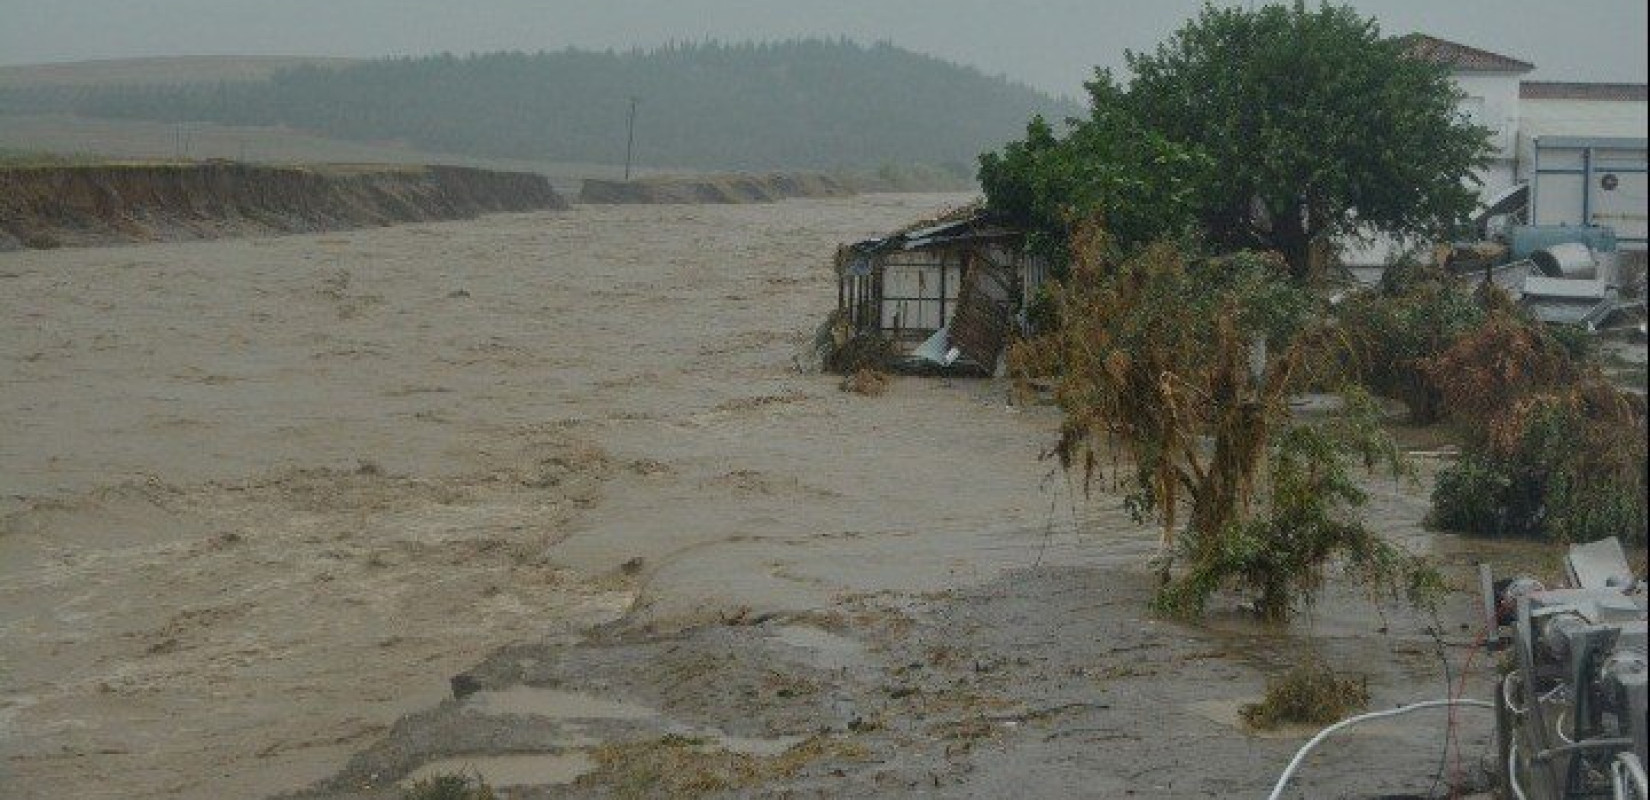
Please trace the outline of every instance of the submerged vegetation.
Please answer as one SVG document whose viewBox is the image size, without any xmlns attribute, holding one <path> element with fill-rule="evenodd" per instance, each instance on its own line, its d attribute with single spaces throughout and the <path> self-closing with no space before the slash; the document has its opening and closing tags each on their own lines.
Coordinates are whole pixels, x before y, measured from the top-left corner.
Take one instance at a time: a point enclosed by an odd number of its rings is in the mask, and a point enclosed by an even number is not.
<svg viewBox="0 0 1650 800">
<path fill-rule="evenodd" d="M 1646 408 L 1643 396 L 1623 391 L 1609 382 L 1592 359 L 1575 360 L 1572 351 L 1539 324 L 1504 306 L 1493 309 L 1483 326 L 1463 336 L 1430 364 L 1429 374 L 1438 382 L 1465 439 L 1463 457 L 1440 473 L 1434 495 L 1434 522 L 1444 528 L 1480 534 L 1527 536 L 1559 542 L 1585 542 L 1616 535 L 1631 543 L 1644 544 L 1647 524 L 1647 441 Z"/>
<path fill-rule="evenodd" d="M 1052 259 L 1055 279 L 1028 309 L 1037 334 L 1013 353 L 1019 376 L 1052 380 L 1066 420 L 1053 454 L 1088 487 L 1108 463 L 1133 512 L 1162 527 L 1159 608 L 1194 615 L 1222 588 L 1247 591 L 1261 615 L 1280 619 L 1312 598 L 1332 563 L 1374 586 L 1426 605 L 1443 588 L 1437 572 L 1361 525 L 1356 512 L 1365 500 L 1351 469 L 1404 470 L 1370 395 L 1400 400 L 1416 424 L 1448 423 L 1460 430 L 1465 453 L 1437 477 L 1434 522 L 1454 530 L 1579 542 L 1614 535 L 1642 543 L 1646 524 L 1645 403 L 1604 381 L 1583 337 L 1545 328 L 1490 288 L 1473 296 L 1439 268 L 1395 264 L 1379 287 L 1331 304 L 1321 283 L 1336 242 L 1377 232 L 1411 241 L 1435 240 L 1459 231 L 1475 201 L 1469 178 L 1487 154 L 1486 132 L 1455 112 L 1458 92 L 1440 67 L 1407 57 L 1404 40 L 1387 38 L 1350 8 L 1296 3 L 1252 11 L 1209 7 L 1153 53 L 1129 55 L 1133 82 L 1122 86 L 1102 71 L 1089 85 L 1091 112 L 1062 135 L 1041 119 L 1031 120 L 1024 139 L 981 157 L 980 177 L 990 209 L 1027 228 L 1030 248 Z M 1345 394 L 1342 410 L 1326 419 L 1305 421 L 1291 415 L 1289 397 L 1328 390 Z"/>
<path fill-rule="evenodd" d="M 1576 330 L 1545 326 L 1524 313 L 1497 289 L 1483 288 L 1474 297 L 1459 289 L 1441 270 L 1402 266 L 1390 269 L 1379 290 L 1357 295 L 1339 312 L 1358 347 L 1358 359 L 1371 390 L 1407 403 L 1413 422 L 1450 424 L 1463 443 L 1462 457 L 1440 470 L 1434 492 L 1433 524 L 1445 529 L 1492 536 L 1523 536 L 1559 542 L 1584 542 L 1612 536 L 1643 543 L 1646 529 L 1646 417 L 1643 397 L 1617 388 L 1604 376 L 1590 342 Z"/>
<path fill-rule="evenodd" d="M 1161 523 L 1160 608 L 1195 616 L 1215 592 L 1231 586 L 1250 593 L 1261 615 L 1279 620 L 1313 597 L 1331 561 L 1341 559 L 1355 579 L 1420 601 L 1437 578 L 1424 564 L 1361 525 L 1355 510 L 1366 501 L 1349 472 L 1357 465 L 1402 472 L 1397 449 L 1377 423 L 1375 406 L 1358 388 L 1349 386 L 1343 411 L 1326 420 L 1306 424 L 1294 419 L 1288 399 L 1306 387 L 1343 384 L 1339 358 L 1342 336 L 1320 313 L 1322 304 L 1292 281 L 1280 261 L 1255 254 L 1190 260 L 1174 247 L 1158 243 L 1125 257 L 1094 223 L 1073 235 L 1069 277 L 1055 291 L 1060 327 L 1015 349 L 1012 360 L 1020 377 L 1050 376 L 1065 419 L 1053 455 L 1090 487 L 1110 464 L 1135 516 Z"/>
<path fill-rule="evenodd" d="M 1267 681 L 1263 700 L 1240 708 L 1240 715 L 1249 726 L 1261 730 L 1272 730 L 1287 724 L 1328 725 L 1367 707 L 1369 700 L 1367 679 L 1340 675 L 1325 663 L 1315 658 Z"/>
<path fill-rule="evenodd" d="M 1336 312 L 1348 332 L 1351 358 L 1361 380 L 1372 393 L 1404 402 L 1412 424 L 1427 425 L 1442 420 L 1446 409 L 1442 392 L 1428 367 L 1456 340 L 1482 323 L 1484 314 L 1480 304 L 1463 292 L 1442 269 L 1403 262 L 1389 266 L 1375 290 L 1355 293 Z"/>
<path fill-rule="evenodd" d="M 678 735 L 668 735 L 658 739 L 604 744 L 591 752 L 598 769 L 578 779 L 580 787 L 601 787 L 616 798 L 692 798 L 737 791 L 780 779 L 794 778 L 815 761 L 827 758 L 861 759 L 867 750 L 856 742 L 824 736 L 813 736 L 773 756 L 760 756 L 728 751 L 702 739 Z"/>
<path fill-rule="evenodd" d="M 402 800 L 496 800 L 497 796 L 490 785 L 482 777 L 463 774 L 444 774 L 421 779 L 415 782 L 402 793 Z"/>
</svg>

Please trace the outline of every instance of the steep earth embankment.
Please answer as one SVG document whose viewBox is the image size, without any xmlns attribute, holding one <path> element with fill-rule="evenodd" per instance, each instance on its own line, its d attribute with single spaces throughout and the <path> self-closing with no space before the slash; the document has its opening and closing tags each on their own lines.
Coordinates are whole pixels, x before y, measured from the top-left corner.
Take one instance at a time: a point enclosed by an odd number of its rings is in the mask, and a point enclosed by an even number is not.
<svg viewBox="0 0 1650 800">
<path fill-rule="evenodd" d="M 627 181 L 587 179 L 583 182 L 578 202 L 593 204 L 728 204 L 773 202 L 787 198 L 810 197 L 838 197 L 855 194 L 854 190 L 837 178 L 823 173 L 800 172 L 751 175 L 743 174 L 645 178 Z"/>
<path fill-rule="evenodd" d="M 543 176 L 460 167 L 384 168 L 340 167 L 303 168 L 221 163 L 193 164 L 64 166 L 0 168 L 0 250 L 221 238 L 272 233 L 309 232 L 377 226 L 396 223 L 471 218 L 480 214 L 566 207 L 566 203 Z"/>
</svg>

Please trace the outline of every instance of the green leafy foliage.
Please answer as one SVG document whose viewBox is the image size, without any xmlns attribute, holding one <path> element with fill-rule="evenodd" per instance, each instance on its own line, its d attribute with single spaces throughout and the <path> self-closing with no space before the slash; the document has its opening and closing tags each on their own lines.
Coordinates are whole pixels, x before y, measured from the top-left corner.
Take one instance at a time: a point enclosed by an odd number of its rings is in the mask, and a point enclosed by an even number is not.
<svg viewBox="0 0 1650 800">
<path fill-rule="evenodd" d="M 1505 535 L 1512 532 L 1514 520 L 1530 520 L 1535 509 L 1519 499 L 1531 497 L 1528 488 L 1513 491 L 1514 477 L 1502 461 L 1477 452 L 1466 452 L 1454 463 L 1443 468 L 1438 474 L 1433 493 L 1432 523 L 1442 529 L 1492 535 Z"/>
<path fill-rule="evenodd" d="M 1151 242 L 1185 237 L 1189 233 L 1194 202 L 1190 177 L 1205 168 L 1197 152 L 1167 141 L 1161 134 L 1144 127 L 1114 104 L 1095 104 L 1086 119 L 1069 121 L 1067 134 L 1060 139 L 1042 118 L 1034 118 L 1027 126 L 1025 140 L 1008 144 L 1001 153 L 985 153 L 980 160 L 980 181 L 991 208 L 1030 233 L 1030 249 L 1053 260 L 1059 274 L 1063 273 L 1066 249 L 1073 226 L 1097 219 L 1103 222 L 1112 244 L 1127 251 Z M 1116 88 L 1102 72 L 1093 85 Z"/>
<path fill-rule="evenodd" d="M 1242 717 L 1251 727 L 1262 730 L 1272 730 L 1287 724 L 1329 725 L 1367 707 L 1369 699 L 1367 678 L 1340 675 L 1320 659 L 1313 658 L 1281 675 L 1268 679 L 1264 697 L 1260 702 L 1244 706 L 1240 711 Z"/>
<path fill-rule="evenodd" d="M 1462 335 L 1483 323 L 1484 310 L 1470 295 L 1459 290 L 1442 270 L 1410 264 L 1390 265 L 1378 290 L 1355 294 L 1336 312 L 1350 340 L 1351 369 L 1373 393 L 1405 402 L 1413 424 L 1431 424 L 1443 417 L 1442 391 L 1426 367 Z"/>
<path fill-rule="evenodd" d="M 981 159 L 981 180 L 991 206 L 1022 219 L 1057 241 L 1071 221 L 1098 211 L 1123 247 L 1195 227 L 1218 252 L 1252 249 L 1280 252 L 1297 279 L 1311 275 L 1336 237 L 1383 233 L 1403 238 L 1442 237 L 1459 229 L 1477 199 L 1470 182 L 1488 154 L 1488 131 L 1467 122 L 1455 109 L 1460 96 L 1443 68 L 1406 56 L 1404 40 L 1384 38 L 1375 24 L 1348 7 L 1309 7 L 1300 2 L 1251 11 L 1210 5 L 1152 53 L 1128 55 L 1133 80 L 1123 88 L 1102 71 L 1089 85 L 1091 113 L 1062 139 L 1036 120 L 1024 141 Z"/>
<path fill-rule="evenodd" d="M 491 787 L 479 775 L 474 777 L 463 774 L 443 774 L 420 779 L 402 793 L 403 800 L 496 800 L 497 796 Z"/>
<path fill-rule="evenodd" d="M 1560 542 L 1587 542 L 1612 536 L 1643 545 L 1646 539 L 1647 518 L 1646 431 L 1643 401 L 1591 377 L 1575 387 L 1544 389 L 1515 401 L 1493 420 L 1494 438 L 1475 445 L 1461 460 L 1441 471 L 1434 492 L 1434 523 L 1445 528 L 1489 535 L 1526 536 Z"/>
<path fill-rule="evenodd" d="M 1378 411 L 1368 396 L 1355 389 L 1349 392 L 1343 414 L 1327 424 L 1299 424 L 1284 431 L 1271 445 L 1267 464 L 1267 489 L 1260 512 L 1217 531 L 1190 529 L 1180 542 L 1190 568 L 1161 591 L 1156 603 L 1164 611 L 1189 616 L 1199 614 L 1213 593 L 1233 584 L 1254 594 L 1256 609 L 1264 619 L 1286 619 L 1298 604 L 1310 603 L 1324 582 L 1329 563 L 1340 560 L 1344 572 L 1364 585 L 1424 607 L 1434 602 L 1441 589 L 1441 578 L 1430 566 L 1364 527 L 1354 512 L 1368 500 L 1355 481 L 1353 466 L 1359 461 L 1367 468 L 1383 466 L 1400 473 L 1404 468 L 1395 445 L 1378 425 Z"/>
<path fill-rule="evenodd" d="M 1424 565 L 1366 531 L 1353 512 L 1365 501 L 1348 472 L 1354 462 L 1397 468 L 1397 452 L 1376 422 L 1375 404 L 1363 393 L 1350 393 L 1344 415 L 1318 425 L 1296 425 L 1287 398 L 1303 385 L 1332 380 L 1338 336 L 1322 322 L 1318 302 L 1289 278 L 1277 259 L 1252 255 L 1188 261 L 1171 245 L 1149 245 L 1131 257 L 1115 260 L 1116 248 L 1092 225 L 1079 227 L 1073 236 L 1071 273 L 1056 292 L 1061 327 L 1015 348 L 1010 360 L 1021 377 L 1051 376 L 1065 419 L 1053 454 L 1089 487 L 1107 462 L 1119 464 L 1132 489 L 1127 505 L 1137 517 L 1161 522 L 1164 560 L 1159 608 L 1196 615 L 1214 592 L 1230 586 L 1255 593 L 1257 608 L 1267 617 L 1282 618 L 1317 591 L 1329 562 L 1342 558 L 1355 578 L 1392 590 L 1425 585 Z M 1177 576 L 1172 567 L 1178 558 L 1185 566 Z"/>
<path fill-rule="evenodd" d="M 1576 349 L 1549 329 L 1506 306 L 1504 298 L 1493 297 L 1485 321 L 1428 362 L 1426 369 L 1467 438 L 1464 457 L 1440 472 L 1434 493 L 1434 523 L 1445 528 L 1480 534 L 1526 536 L 1564 542 L 1584 542 L 1615 535 L 1631 542 L 1645 542 L 1647 522 L 1647 432 L 1645 399 L 1612 386 L 1591 357 L 1576 358 Z"/>
</svg>

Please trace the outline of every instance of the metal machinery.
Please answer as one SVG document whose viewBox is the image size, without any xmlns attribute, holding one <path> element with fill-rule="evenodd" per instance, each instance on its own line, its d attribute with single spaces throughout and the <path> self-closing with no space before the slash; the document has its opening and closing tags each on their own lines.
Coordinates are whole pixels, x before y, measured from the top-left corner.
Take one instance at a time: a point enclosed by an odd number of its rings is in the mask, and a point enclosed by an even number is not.
<svg viewBox="0 0 1650 800">
<path fill-rule="evenodd" d="M 1506 796 L 1520 800 L 1571 800 L 1582 798 L 1650 800 L 1646 776 L 1647 605 L 1645 580 L 1635 577 L 1617 539 L 1573 547 L 1566 560 L 1571 588 L 1549 589 L 1530 577 L 1495 582 L 1487 567 L 1480 567 L 1491 648 L 1506 651 L 1497 709 L 1499 779 Z"/>
</svg>

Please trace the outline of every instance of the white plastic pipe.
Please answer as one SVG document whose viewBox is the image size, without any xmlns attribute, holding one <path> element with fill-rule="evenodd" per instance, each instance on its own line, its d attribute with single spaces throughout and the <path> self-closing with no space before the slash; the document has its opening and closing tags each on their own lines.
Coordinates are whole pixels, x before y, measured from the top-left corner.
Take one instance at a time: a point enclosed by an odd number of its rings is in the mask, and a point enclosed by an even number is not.
<svg viewBox="0 0 1650 800">
<path fill-rule="evenodd" d="M 1518 757 L 1517 744 L 1516 739 L 1508 743 L 1507 774 L 1508 785 L 1514 796 L 1515 800 L 1528 800 L 1527 796 L 1522 789 L 1518 776 Z"/>
<path fill-rule="evenodd" d="M 1281 800 L 1286 787 L 1309 753 L 1323 741 L 1336 732 L 1370 720 L 1395 716 L 1425 709 L 1452 706 L 1494 709 L 1494 704 L 1485 701 L 1461 698 L 1424 701 L 1401 707 L 1354 716 L 1336 723 L 1320 731 L 1299 750 L 1280 776 L 1267 800 Z"/>
<path fill-rule="evenodd" d="M 1635 755 L 1624 752 L 1618 754 L 1611 767 L 1615 785 L 1614 789 L 1618 798 L 1626 798 L 1625 788 L 1629 779 L 1634 790 L 1634 800 L 1642 800 L 1650 795 L 1650 779 Z"/>
</svg>

